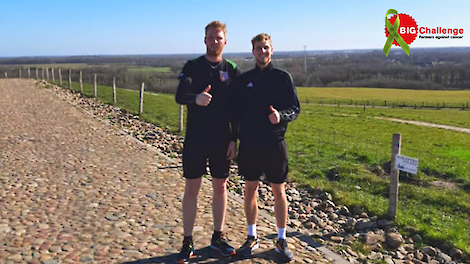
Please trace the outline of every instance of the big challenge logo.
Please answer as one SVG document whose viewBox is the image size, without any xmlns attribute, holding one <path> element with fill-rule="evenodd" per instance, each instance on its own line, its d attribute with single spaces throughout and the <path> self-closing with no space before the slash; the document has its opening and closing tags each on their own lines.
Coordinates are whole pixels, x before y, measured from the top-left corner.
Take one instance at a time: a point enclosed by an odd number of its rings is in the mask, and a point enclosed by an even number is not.
<svg viewBox="0 0 470 264">
<path fill-rule="evenodd" d="M 409 15 L 402 13 L 398 14 L 397 10 L 391 9 L 387 11 L 385 18 L 385 34 L 387 39 L 383 49 L 384 52 L 387 57 L 393 44 L 402 48 L 409 57 L 410 53 L 410 49 L 409 45 L 418 37 L 421 39 L 463 39 L 464 28 L 451 28 L 437 27 L 433 28 L 423 27 L 419 27 L 414 19 Z M 393 15 L 392 17 L 388 18 L 388 15 Z"/>
</svg>

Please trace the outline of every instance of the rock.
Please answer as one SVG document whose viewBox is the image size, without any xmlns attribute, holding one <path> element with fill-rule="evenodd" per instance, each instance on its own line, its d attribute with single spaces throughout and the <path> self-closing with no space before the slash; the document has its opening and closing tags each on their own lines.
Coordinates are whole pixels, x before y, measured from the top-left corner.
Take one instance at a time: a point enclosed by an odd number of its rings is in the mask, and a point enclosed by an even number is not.
<svg viewBox="0 0 470 264">
<path fill-rule="evenodd" d="M 463 253 L 462 250 L 454 248 L 452 248 L 450 252 L 450 257 L 451 255 L 452 259 L 459 259 L 463 257 Z"/>
<path fill-rule="evenodd" d="M 412 239 L 414 243 L 418 243 L 422 241 L 422 237 L 418 234 L 415 234 L 412 238 Z"/>
<path fill-rule="evenodd" d="M 385 237 L 385 241 L 387 246 L 392 249 L 396 249 L 399 248 L 404 241 L 403 237 L 398 233 L 387 233 Z"/>
<path fill-rule="evenodd" d="M 425 246 L 427 247 L 424 247 L 420 250 L 423 252 L 433 257 L 433 256 L 437 256 L 437 252 L 436 249 L 430 246 Z"/>
<path fill-rule="evenodd" d="M 356 230 L 360 230 L 371 229 L 373 226 L 374 228 L 375 223 L 370 221 L 367 219 L 364 220 L 362 219 L 358 221 L 356 225 Z"/>
<path fill-rule="evenodd" d="M 380 242 L 383 242 L 384 240 L 383 236 L 376 234 L 373 232 L 371 231 L 366 234 L 365 233 L 364 239 L 364 243 L 368 245 L 371 245 L 376 244 Z"/>
</svg>

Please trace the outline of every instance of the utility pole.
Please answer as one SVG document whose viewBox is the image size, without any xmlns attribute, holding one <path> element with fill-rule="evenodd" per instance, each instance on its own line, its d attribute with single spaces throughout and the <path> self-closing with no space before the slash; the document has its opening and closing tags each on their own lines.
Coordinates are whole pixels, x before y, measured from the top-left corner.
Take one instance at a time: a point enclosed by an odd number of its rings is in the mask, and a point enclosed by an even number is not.
<svg viewBox="0 0 470 264">
<path fill-rule="evenodd" d="M 304 71 L 306 75 L 307 73 L 307 49 L 306 51 L 307 46 L 305 44 L 304 46 Z"/>
</svg>

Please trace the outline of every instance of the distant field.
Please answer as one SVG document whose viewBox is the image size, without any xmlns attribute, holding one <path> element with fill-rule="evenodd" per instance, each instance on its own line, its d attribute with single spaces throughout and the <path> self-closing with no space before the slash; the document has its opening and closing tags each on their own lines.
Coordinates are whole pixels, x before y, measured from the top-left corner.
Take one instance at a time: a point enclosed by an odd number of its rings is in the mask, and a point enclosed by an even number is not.
<svg viewBox="0 0 470 264">
<path fill-rule="evenodd" d="M 449 107 L 460 107 L 464 104 L 470 103 L 470 90 L 449 91 L 423 90 L 392 89 L 372 88 L 339 88 L 333 87 L 329 88 L 323 87 L 298 87 L 299 101 L 304 102 L 318 103 L 320 102 L 337 104 L 338 100 L 342 104 L 355 104 L 356 102 L 360 105 L 367 104 L 369 105 L 384 106 L 386 101 L 387 106 L 398 105 L 404 104 L 408 106 L 412 106 L 416 104 L 418 107 L 424 105 L 424 106 L 435 107 L 439 104 L 442 108 L 444 102 Z"/>
<path fill-rule="evenodd" d="M 82 68 L 88 66 L 88 64 L 84 63 L 74 63 L 72 64 L 39 64 L 21 65 L 13 65 L 16 67 L 29 68 L 27 67 L 34 68 L 52 68 L 71 69 L 75 69 Z"/>
<path fill-rule="evenodd" d="M 154 72 L 163 73 L 167 73 L 171 71 L 171 68 L 169 67 L 129 67 L 127 70 L 130 72 Z"/>
</svg>

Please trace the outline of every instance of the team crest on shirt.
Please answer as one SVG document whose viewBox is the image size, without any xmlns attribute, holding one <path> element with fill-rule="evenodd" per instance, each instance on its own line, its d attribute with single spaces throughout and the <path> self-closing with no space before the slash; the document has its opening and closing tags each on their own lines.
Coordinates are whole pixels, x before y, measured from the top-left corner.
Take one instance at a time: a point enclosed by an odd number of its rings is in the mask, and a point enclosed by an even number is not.
<svg viewBox="0 0 470 264">
<path fill-rule="evenodd" d="M 220 80 L 223 82 L 226 82 L 228 79 L 228 72 L 226 71 L 219 71 L 220 76 Z"/>
</svg>

